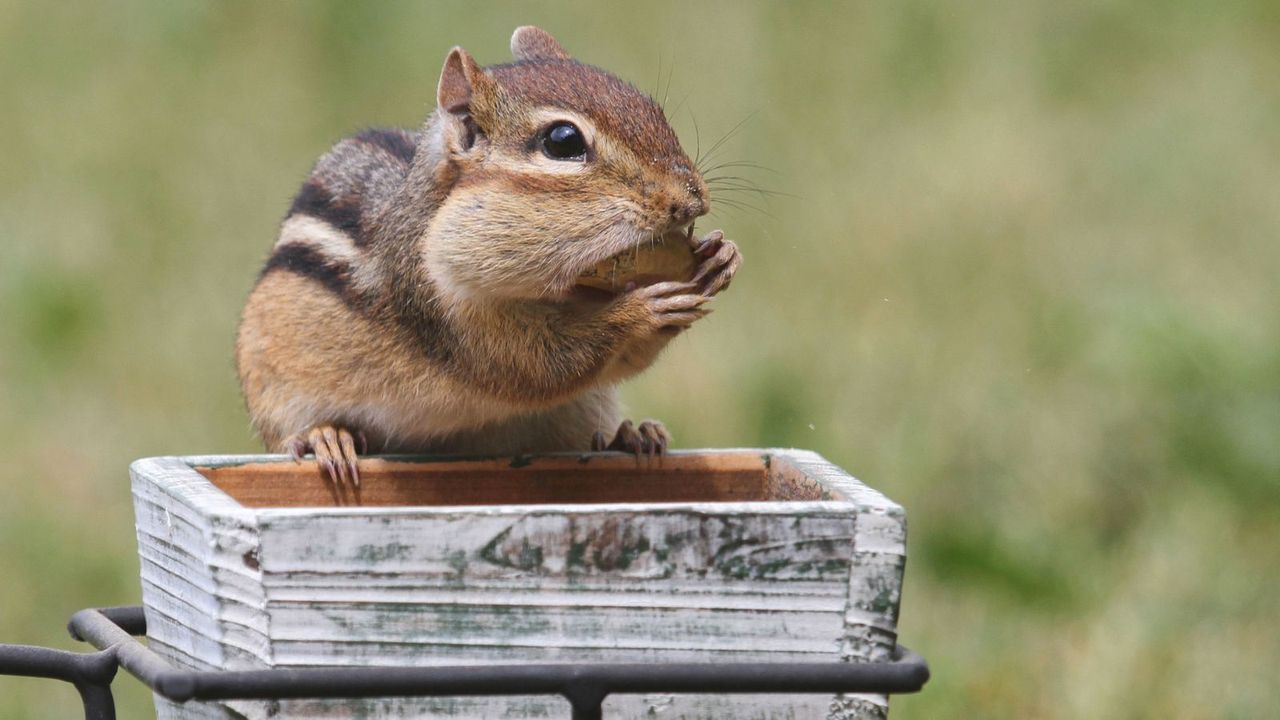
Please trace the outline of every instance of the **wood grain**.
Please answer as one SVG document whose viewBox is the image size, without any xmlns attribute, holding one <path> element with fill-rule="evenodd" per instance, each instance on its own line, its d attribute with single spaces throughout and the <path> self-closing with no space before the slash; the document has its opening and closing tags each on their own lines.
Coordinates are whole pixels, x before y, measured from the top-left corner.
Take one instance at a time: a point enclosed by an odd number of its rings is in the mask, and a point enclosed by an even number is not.
<svg viewBox="0 0 1280 720">
<path fill-rule="evenodd" d="M 777 486 L 777 475 L 769 473 L 766 457 L 734 453 L 699 455 L 675 455 L 653 460 L 615 454 L 451 461 L 428 463 L 373 459 L 360 460 L 362 505 L 371 506 L 412 506 L 530 504 L 635 503 L 767 501 L 782 499 L 818 499 L 823 489 L 817 483 L 788 479 L 785 489 Z M 332 493 L 313 460 L 300 463 L 263 462 L 195 468 L 216 486 L 247 507 L 312 507 L 333 505 Z"/>
</svg>

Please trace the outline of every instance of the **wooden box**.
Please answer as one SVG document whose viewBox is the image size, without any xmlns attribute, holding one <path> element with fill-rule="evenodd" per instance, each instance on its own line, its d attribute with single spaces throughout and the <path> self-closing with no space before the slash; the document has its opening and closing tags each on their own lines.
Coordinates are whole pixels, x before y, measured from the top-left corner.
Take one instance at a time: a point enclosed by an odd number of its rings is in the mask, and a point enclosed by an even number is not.
<svg viewBox="0 0 1280 720">
<path fill-rule="evenodd" d="M 811 451 L 746 449 L 682 451 L 650 464 L 614 453 L 473 459 L 374 458 L 362 461 L 363 505 L 336 507 L 314 461 L 297 464 L 277 456 L 164 457 L 138 460 L 131 468 L 149 645 L 176 665 L 197 669 L 379 665 L 454 665 L 521 662 L 858 661 L 887 659 L 893 647 L 904 560 L 905 520 L 903 509 Z M 176 705 L 157 697 L 159 718 L 568 718 L 569 704 L 559 697 L 257 701 Z M 606 718 L 883 718 L 888 706 L 881 696 L 610 696 Z"/>
</svg>

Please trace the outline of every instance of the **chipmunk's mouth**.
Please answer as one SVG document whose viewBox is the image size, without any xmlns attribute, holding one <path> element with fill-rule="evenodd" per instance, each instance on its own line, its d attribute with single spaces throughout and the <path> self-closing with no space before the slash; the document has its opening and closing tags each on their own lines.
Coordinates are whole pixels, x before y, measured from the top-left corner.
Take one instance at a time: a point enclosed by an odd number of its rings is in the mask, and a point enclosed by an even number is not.
<svg viewBox="0 0 1280 720">
<path fill-rule="evenodd" d="M 659 236 L 646 235 L 643 239 L 631 241 L 624 249 L 589 267 L 579 274 L 574 283 L 573 292 L 590 298 L 612 297 L 635 287 L 666 281 L 686 281 L 692 278 L 697 266 L 697 260 L 693 252 L 693 223 L 689 222 L 671 229 Z"/>
<path fill-rule="evenodd" d="M 622 291 L 607 290 L 579 284 L 576 284 L 569 289 L 568 297 L 575 300 L 586 301 L 592 303 L 604 304 L 616 298 Z"/>
</svg>

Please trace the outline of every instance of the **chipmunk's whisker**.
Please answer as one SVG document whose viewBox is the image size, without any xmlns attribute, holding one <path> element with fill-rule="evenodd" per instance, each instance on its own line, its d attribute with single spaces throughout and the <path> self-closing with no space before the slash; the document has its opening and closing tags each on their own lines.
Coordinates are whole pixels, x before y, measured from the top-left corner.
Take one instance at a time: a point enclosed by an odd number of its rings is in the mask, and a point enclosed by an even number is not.
<svg viewBox="0 0 1280 720">
<path fill-rule="evenodd" d="M 766 189 L 750 184 L 729 184 L 713 185 L 709 182 L 707 187 L 716 192 L 737 193 L 750 193 L 762 198 L 784 197 L 789 198 L 794 198 L 799 197 L 794 194 Z"/>
<path fill-rule="evenodd" d="M 670 69 L 669 69 L 666 87 L 664 90 L 661 106 L 665 107 L 669 94 L 674 73 L 674 63 Z"/>
<path fill-rule="evenodd" d="M 746 161 L 726 161 L 701 170 L 704 175 L 710 174 L 722 169 L 741 167 L 760 170 L 777 175 L 778 171 L 766 166 L 757 163 Z"/>
<path fill-rule="evenodd" d="M 676 114 L 685 104 L 692 93 L 692 91 L 688 91 L 682 96 L 680 100 L 676 105 L 671 111 L 672 115 Z"/>
<path fill-rule="evenodd" d="M 689 107 L 689 113 L 694 127 L 695 135 L 695 154 L 694 163 L 695 167 L 699 167 L 702 160 L 700 140 L 700 130 L 694 113 L 692 107 Z"/>
<path fill-rule="evenodd" d="M 698 159 L 695 163 L 701 172 L 701 162 L 710 160 L 715 154 L 719 150 L 742 129 L 746 122 L 754 117 L 758 111 L 754 110 L 736 124 L 711 147 L 705 156 L 699 154 Z"/>
<path fill-rule="evenodd" d="M 736 210 L 754 213 L 773 219 L 776 217 L 767 210 L 757 205 L 736 199 L 726 198 L 717 198 L 712 205 L 713 208 L 724 206 Z M 709 214 L 713 216 L 717 214 L 714 208 Z"/>
</svg>

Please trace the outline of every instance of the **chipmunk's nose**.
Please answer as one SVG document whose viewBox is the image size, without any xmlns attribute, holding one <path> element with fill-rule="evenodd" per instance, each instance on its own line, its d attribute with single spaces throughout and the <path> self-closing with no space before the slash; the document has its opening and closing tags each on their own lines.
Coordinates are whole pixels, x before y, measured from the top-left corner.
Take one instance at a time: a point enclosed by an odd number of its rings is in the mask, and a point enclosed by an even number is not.
<svg viewBox="0 0 1280 720">
<path fill-rule="evenodd" d="M 667 209 L 673 225 L 680 225 L 688 222 L 707 213 L 709 209 L 708 203 L 704 199 L 696 198 L 681 202 L 672 202 Z"/>
<path fill-rule="evenodd" d="M 681 165 L 676 168 L 679 188 L 674 194 L 668 208 L 673 224 L 682 224 L 706 214 L 709 210 L 709 200 L 706 186 L 701 176 L 696 173 L 686 166 Z"/>
</svg>

